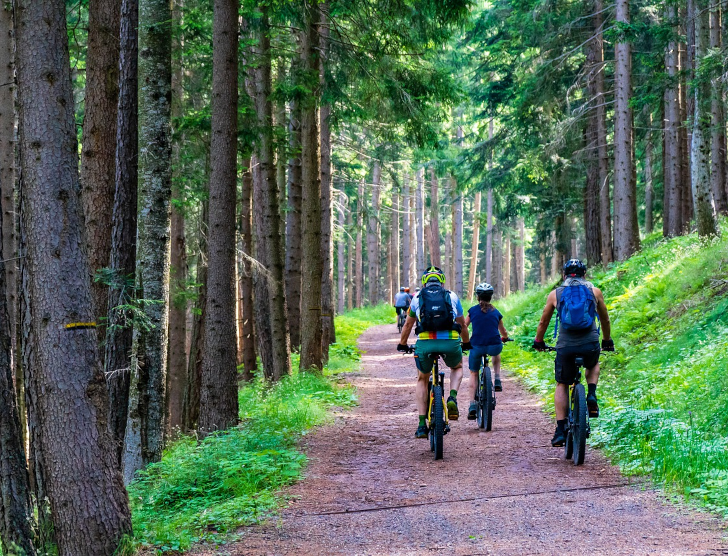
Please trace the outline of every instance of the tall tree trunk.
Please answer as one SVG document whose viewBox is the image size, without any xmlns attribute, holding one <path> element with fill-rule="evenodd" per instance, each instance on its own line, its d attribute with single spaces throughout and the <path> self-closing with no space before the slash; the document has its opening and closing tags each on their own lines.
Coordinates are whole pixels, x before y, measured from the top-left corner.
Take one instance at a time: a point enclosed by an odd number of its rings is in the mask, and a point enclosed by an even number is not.
<svg viewBox="0 0 728 556">
<path fill-rule="evenodd" d="M 471 257 L 467 290 L 467 299 L 472 299 L 474 295 L 475 282 L 478 263 L 478 259 L 480 232 L 481 191 L 476 191 L 474 196 L 473 215 L 472 249 Z"/>
<path fill-rule="evenodd" d="M 501 298 L 505 296 L 503 278 L 503 254 L 502 231 L 498 228 L 494 228 L 493 233 L 492 258 L 492 284 L 495 290 L 494 295 L 495 298 Z"/>
<path fill-rule="evenodd" d="M 679 59 L 679 46 L 676 40 L 668 43 L 665 58 L 666 71 L 670 79 L 670 86 L 665 91 L 665 129 L 664 133 L 665 163 L 663 170 L 664 192 L 663 207 L 663 235 L 668 236 L 674 236 L 683 233 L 682 202 L 683 185 L 681 136 L 680 132 L 681 120 L 679 101 L 678 67 Z M 676 21 L 676 9 L 674 5 L 667 5 L 666 10 L 666 19 L 674 25 Z"/>
<path fill-rule="evenodd" d="M 314 88 L 313 94 L 303 101 L 301 116 L 302 196 L 302 252 L 303 256 L 302 273 L 301 338 L 300 370 L 323 369 L 322 337 L 322 291 L 321 224 L 322 220 L 321 207 L 322 186 L 320 176 L 320 159 L 319 128 L 317 118 L 317 110 L 320 94 L 320 88 Z M 319 34 L 320 11 L 316 2 L 305 3 L 304 28 L 301 45 L 301 59 L 302 69 L 306 77 L 306 82 L 312 84 L 318 82 L 320 69 Z"/>
<path fill-rule="evenodd" d="M 695 92 L 692 83 L 694 79 L 696 66 L 695 47 L 696 43 L 694 18 L 691 14 L 695 11 L 694 0 L 687 0 L 684 8 L 680 7 L 680 20 L 685 22 L 686 45 L 684 51 L 684 78 L 681 82 L 681 89 L 684 93 L 685 101 L 685 110 L 683 114 L 681 105 L 681 119 L 684 123 L 681 129 L 681 147 L 683 178 L 683 186 L 680 194 L 682 207 L 681 216 L 681 233 L 686 233 L 690 228 L 691 221 L 696 217 L 696 210 L 697 200 L 696 185 L 693 181 L 692 136 L 692 124 L 695 120 Z"/>
<path fill-rule="evenodd" d="M 363 256 L 362 252 L 363 232 L 363 208 L 365 203 L 364 194 L 364 183 L 362 179 L 358 185 L 356 207 L 357 205 L 356 222 L 356 231 L 355 262 L 354 282 L 355 290 L 355 307 L 358 308 L 362 307 L 364 282 L 363 277 Z"/>
<path fill-rule="evenodd" d="M 34 343 L 35 380 L 30 383 L 36 401 L 41 446 L 44 459 L 54 530 L 60 555 L 113 555 L 123 535 L 132 532 L 129 507 L 107 425 L 108 398 L 99 357 L 89 277 L 89 264 L 83 245 L 83 209 L 80 196 L 76 137 L 64 1 L 33 1 L 16 2 L 17 62 L 21 166 L 24 192 L 23 225 L 27 235 L 28 287 L 28 299 L 32 302 L 30 326 Z"/>
<path fill-rule="evenodd" d="M 438 189 L 438 179 L 436 175 L 435 166 L 430 166 L 430 191 L 431 213 L 430 227 L 431 239 L 431 251 L 430 256 L 432 265 L 441 267 L 440 233 L 439 228 L 439 212 Z"/>
<path fill-rule="evenodd" d="M 454 268 L 454 288 L 458 296 L 462 297 L 464 292 L 463 281 L 463 196 L 458 194 L 453 206 L 453 257 L 452 257 Z"/>
<path fill-rule="evenodd" d="M 284 286 L 284 266 L 283 225 L 280 213 L 280 202 L 277 184 L 274 156 L 274 147 L 271 94 L 271 61 L 270 26 L 267 6 L 261 5 L 257 34 L 258 42 L 257 46 L 258 62 L 254 75 L 255 100 L 259 131 L 257 147 L 261 192 L 255 194 L 255 198 L 260 200 L 259 208 L 262 213 L 262 220 L 257 220 L 262 226 L 256 230 L 260 242 L 264 236 L 263 250 L 257 250 L 258 259 L 266 268 L 270 274 L 267 287 L 269 291 L 267 296 L 261 297 L 256 294 L 256 305 L 260 305 L 263 299 L 267 299 L 270 324 L 270 335 L 273 367 L 265 370 L 267 376 L 276 381 L 291 371 L 289 331 Z M 320 192 L 315 199 L 320 212 Z M 260 345 L 263 338 L 259 338 Z M 317 280 L 320 285 L 320 276 Z M 320 230 L 320 219 L 318 225 Z"/>
<path fill-rule="evenodd" d="M 353 228 L 352 217 L 352 212 L 350 202 L 345 206 L 346 214 L 346 226 L 344 229 L 344 233 L 347 243 L 346 281 L 346 302 L 347 310 L 351 311 L 354 307 L 354 290 L 355 286 L 354 267 L 355 252 L 354 247 L 354 241 L 352 235 Z M 356 236 L 360 237 L 361 232 L 359 228 Z"/>
<path fill-rule="evenodd" d="M 714 77 L 711 81 L 711 174 L 711 187 L 716 211 L 723 214 L 728 214 L 728 199 L 726 195 L 726 136 L 723 103 L 723 91 L 722 80 Z M 721 50 L 721 3 L 711 3 L 709 7 L 709 43 L 712 50 L 717 51 Z"/>
<path fill-rule="evenodd" d="M 400 225 L 400 198 L 395 181 L 392 188 L 392 206 L 391 221 L 390 244 L 391 278 L 391 298 L 390 302 L 394 304 L 394 297 L 399 290 L 399 286 L 404 286 L 404 281 L 400 280 L 400 247 L 399 243 Z"/>
<path fill-rule="evenodd" d="M 171 95 L 171 13 L 169 0 L 150 0 L 140 5 L 139 20 L 139 81 L 142 85 L 139 90 L 139 141 L 141 147 L 139 161 L 139 208 L 137 268 L 137 287 L 140 298 L 159 302 L 144 305 L 143 312 L 151 327 L 135 328 L 132 352 L 132 371 L 128 422 L 125 443 L 124 474 L 127 481 L 133 477 L 134 472 L 147 464 L 161 459 L 164 438 L 168 329 L 170 239 L 171 153 L 170 99 Z"/>
<path fill-rule="evenodd" d="M 584 192 L 584 226 L 586 242 L 586 254 L 588 262 L 592 265 L 600 263 L 602 247 L 601 236 L 599 164 L 599 146 L 597 130 L 598 115 L 596 110 L 591 110 L 587 119 L 585 137 L 586 186 Z M 590 73 L 587 87 L 588 95 L 595 102 L 602 103 L 603 99 L 599 94 L 595 85 L 595 73 L 604 71 L 601 64 L 602 50 L 601 41 L 596 40 L 596 35 L 588 44 L 586 56 L 586 63 Z"/>
<path fill-rule="evenodd" d="M 206 342 L 203 351 L 200 403 L 199 432 L 206 433 L 223 430 L 236 424 L 238 420 L 237 367 L 236 337 L 235 238 L 237 155 L 237 121 L 238 39 L 237 18 L 239 5 L 237 0 L 215 0 L 213 10 L 213 71 L 210 156 L 211 168 L 209 187 L 208 270 L 205 329 Z"/>
<path fill-rule="evenodd" d="M 199 419 L 202 371 L 202 367 L 205 339 L 205 323 L 207 307 L 208 248 L 207 243 L 208 217 L 208 202 L 204 199 L 200 216 L 199 235 L 199 251 L 197 255 L 197 267 L 196 282 L 200 284 L 193 318 L 191 339 L 183 404 L 183 427 L 185 431 L 196 430 Z"/>
<path fill-rule="evenodd" d="M 409 175 L 405 169 L 403 180 L 402 223 L 402 257 L 401 284 L 408 288 L 413 285 L 411 279 L 412 272 L 411 269 L 413 256 L 412 249 L 414 245 L 411 239 L 411 217 L 412 213 L 411 208 L 411 199 L 412 199 Z"/>
<path fill-rule="evenodd" d="M 379 300 L 380 255 L 379 250 L 379 207 L 380 197 L 381 167 L 379 161 L 374 161 L 372 172 L 372 194 L 368 220 L 367 235 L 367 250 L 369 285 L 369 303 L 373 305 L 378 304 Z"/>
<path fill-rule="evenodd" d="M 645 185 L 645 235 L 651 234 L 653 230 L 653 208 L 654 203 L 653 199 L 654 195 L 653 178 L 652 166 L 653 158 L 652 119 L 652 115 L 649 111 L 649 109 L 646 105 L 645 110 L 647 117 L 647 126 L 648 128 L 645 145 L 644 177 Z"/>
<path fill-rule="evenodd" d="M 511 282 L 511 235 L 509 229 L 503 231 L 505 237 L 504 240 L 504 245 L 502 258 L 503 264 L 503 284 L 502 295 L 505 297 L 510 294 Z"/>
<path fill-rule="evenodd" d="M 525 291 L 525 222 L 523 217 L 517 217 L 517 226 L 519 239 L 516 248 L 517 285 L 517 290 L 522 292 Z"/>
<path fill-rule="evenodd" d="M 486 282 L 492 284 L 494 280 L 493 273 L 493 242 L 494 228 L 493 217 L 494 201 L 492 187 L 487 192 L 486 217 L 486 240 L 485 263 Z"/>
<path fill-rule="evenodd" d="M 415 220 L 417 229 L 416 232 L 417 257 L 416 266 L 416 274 L 418 275 L 424 272 L 426 263 L 425 252 L 425 240 L 424 227 L 425 223 L 424 200 L 424 167 L 419 167 L 416 173 L 416 181 Z"/>
<path fill-rule="evenodd" d="M 345 312 L 347 298 L 346 297 L 348 289 L 345 286 L 346 276 L 347 276 L 345 264 L 346 254 L 347 230 L 345 226 L 344 204 L 343 200 L 339 202 L 337 209 L 337 215 L 339 230 L 339 234 L 337 244 L 337 313 L 340 315 Z"/>
<path fill-rule="evenodd" d="M 301 225 L 302 187 L 301 174 L 302 170 L 301 161 L 301 115 L 300 104 L 297 100 L 291 103 L 289 130 L 290 139 L 289 144 L 291 155 L 288 168 L 288 207 L 286 219 L 286 259 L 285 274 L 286 296 L 291 345 L 295 349 L 300 348 L 301 292 L 301 267 L 302 263 L 301 252 L 302 240 Z"/>
<path fill-rule="evenodd" d="M 111 270 L 118 279 L 116 284 L 108 289 L 108 321 L 104 365 L 109 393 L 109 429 L 115 441 L 117 458 L 121 464 L 127 420 L 130 377 L 130 359 L 133 337 L 133 328 L 130 314 L 115 307 L 129 304 L 135 296 L 134 285 L 136 266 L 138 176 L 138 34 L 138 2 L 134 0 L 122 0 L 120 29 L 119 78 L 119 97 L 117 117 L 115 193 L 112 217 L 112 243 L 109 264 Z"/>
<path fill-rule="evenodd" d="M 243 339 L 242 350 L 242 358 L 244 373 L 243 378 L 246 382 L 251 380 L 257 367 L 255 344 L 254 319 L 253 310 L 254 305 L 253 292 L 253 275 L 252 266 L 249 259 L 253 255 L 252 238 L 252 199 L 253 179 L 251 169 L 251 160 L 248 158 L 243 161 L 244 170 L 242 184 L 240 219 L 240 230 L 242 250 L 242 260 L 240 268 L 240 288 L 242 308 L 242 320 L 240 324 L 241 334 Z"/>
<path fill-rule="evenodd" d="M 113 210 L 115 186 L 115 144 L 117 133 L 117 106 L 119 91 L 119 68 L 121 0 L 90 0 L 89 7 L 88 37 L 86 69 L 85 109 L 80 167 L 80 177 L 85 218 L 87 248 L 92 275 L 103 268 L 108 268 L 112 241 L 112 222 L 109 217 Z M 92 297 L 95 318 L 107 315 L 108 295 L 107 285 L 101 282 L 92 282 Z"/>
<path fill-rule="evenodd" d="M 631 43 L 622 38 L 615 43 L 615 109 L 614 154 L 615 160 L 614 183 L 614 254 L 617 261 L 624 261 L 639 249 L 640 244 L 636 213 L 636 186 L 633 179 L 632 136 L 632 117 L 630 104 L 631 94 Z M 616 0 L 616 22 L 624 24 L 630 24 L 629 7 L 629 0 Z"/>
<path fill-rule="evenodd" d="M 696 207 L 698 232 L 699 236 L 709 236 L 717 233 L 717 229 L 711 193 L 710 159 L 711 149 L 709 140 L 710 118 L 710 85 L 700 81 L 695 88 L 695 114 L 693 128 L 691 157 L 692 161 L 692 180 L 695 185 L 697 205 Z M 707 0 L 694 0 L 693 18 L 695 27 L 695 73 L 699 75 L 709 45 L 708 6 Z"/>
<path fill-rule="evenodd" d="M 182 416 L 187 368 L 186 337 L 187 303 L 185 293 L 187 274 L 185 218 L 182 208 L 183 196 L 181 185 L 182 174 L 181 145 L 183 138 L 179 136 L 172 146 L 173 172 L 172 177 L 171 254 L 170 265 L 171 271 L 169 321 L 169 367 L 167 379 L 167 433 L 182 427 Z M 179 121 L 183 115 L 184 92 L 182 54 L 183 43 L 179 37 L 181 26 L 181 0 L 176 0 L 173 4 L 172 15 L 176 29 L 173 47 L 177 55 L 173 57 L 171 118 L 173 122 Z M 176 130 L 176 134 L 181 135 L 180 130 Z"/>
</svg>

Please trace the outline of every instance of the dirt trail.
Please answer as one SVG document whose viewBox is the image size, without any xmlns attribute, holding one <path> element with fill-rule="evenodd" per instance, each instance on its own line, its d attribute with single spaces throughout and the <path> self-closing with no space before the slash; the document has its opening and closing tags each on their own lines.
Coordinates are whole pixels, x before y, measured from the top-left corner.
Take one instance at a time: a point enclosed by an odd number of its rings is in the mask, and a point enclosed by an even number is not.
<svg viewBox="0 0 728 556">
<path fill-rule="evenodd" d="M 360 391 L 360 407 L 337 416 L 334 423 L 317 431 L 305 443 L 311 461 L 304 480 L 288 490 L 292 501 L 277 520 L 248 529 L 242 542 L 229 545 L 216 554 L 379 554 L 406 555 L 443 553 L 457 555 L 554 554 L 669 555 L 728 554 L 728 543 L 722 542 L 724 524 L 713 517 L 664 502 L 655 492 L 631 484 L 596 451 L 588 449 L 586 465 L 577 468 L 563 459 L 563 450 L 550 447 L 553 426 L 534 398 L 512 379 L 506 378 L 503 393 L 499 392 L 492 433 L 481 432 L 472 421 L 466 420 L 467 398 L 464 380 L 459 401 L 462 416 L 445 438 L 445 459 L 435 463 L 427 441 L 415 439 L 414 368 L 412 358 L 396 354 L 397 335 L 395 325 L 373 327 L 360 338 L 360 347 L 366 351 L 361 371 L 350 378 Z"/>
</svg>

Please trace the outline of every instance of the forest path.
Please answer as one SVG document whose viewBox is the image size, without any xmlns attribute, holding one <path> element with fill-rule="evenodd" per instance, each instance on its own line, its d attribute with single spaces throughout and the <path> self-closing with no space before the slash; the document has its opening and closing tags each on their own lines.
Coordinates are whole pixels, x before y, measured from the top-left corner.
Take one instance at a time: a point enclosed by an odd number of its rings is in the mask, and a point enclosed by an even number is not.
<svg viewBox="0 0 728 556">
<path fill-rule="evenodd" d="M 311 460 L 304 479 L 287 491 L 292 501 L 277 520 L 245 530 L 243 540 L 220 549 L 215 554 L 378 554 L 405 555 L 445 553 L 458 555 L 513 554 L 584 554 L 667 555 L 728 554 L 728 543 L 723 543 L 724 524 L 714 517 L 665 502 L 656 492 L 629 483 L 600 453 L 588 448 L 586 463 L 578 468 L 563 459 L 563 450 L 550 447 L 553 426 L 535 399 L 513 379 L 505 378 L 503 393 L 499 393 L 492 432 L 483 432 L 466 419 L 467 399 L 465 380 L 459 398 L 461 416 L 445 439 L 445 460 L 435 462 L 427 441 L 414 438 L 417 411 L 414 402 L 415 369 L 412 358 L 396 353 L 397 332 L 394 324 L 372 328 L 361 336 L 359 345 L 365 351 L 360 372 L 350 376 L 360 394 L 360 404 L 355 410 L 337 415 L 334 423 L 321 428 L 305 440 L 305 450 Z M 196 553 L 211 554 L 209 547 Z"/>
</svg>

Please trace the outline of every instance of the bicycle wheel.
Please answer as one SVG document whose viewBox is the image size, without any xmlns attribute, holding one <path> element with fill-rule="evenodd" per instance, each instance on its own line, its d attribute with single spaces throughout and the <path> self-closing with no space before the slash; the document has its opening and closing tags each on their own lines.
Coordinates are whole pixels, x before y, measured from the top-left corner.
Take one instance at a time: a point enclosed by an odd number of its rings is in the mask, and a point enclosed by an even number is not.
<svg viewBox="0 0 728 556">
<path fill-rule="evenodd" d="M 571 408 L 569 406 L 567 417 L 568 427 L 566 440 L 564 445 L 564 449 L 565 457 L 567 460 L 572 458 L 573 454 L 573 450 L 574 444 L 573 440 L 571 424 L 573 420 L 571 412 Z"/>
<path fill-rule="evenodd" d="M 586 444 L 587 418 L 587 407 L 585 390 L 583 384 L 579 383 L 574 387 L 574 403 L 573 424 L 572 424 L 574 448 L 573 459 L 574 465 L 581 465 L 584 463 Z"/>
<path fill-rule="evenodd" d="M 444 430 L 445 426 L 444 419 L 444 403 L 442 386 L 438 384 L 433 389 L 433 418 L 430 427 L 430 433 L 431 445 L 435 454 L 435 460 L 443 459 L 443 450 Z"/>
<path fill-rule="evenodd" d="M 490 367 L 485 366 L 481 375 L 481 390 L 482 394 L 479 402 L 482 404 L 482 424 L 479 426 L 487 431 L 491 431 L 492 427 L 493 397 L 493 386 Z"/>
<path fill-rule="evenodd" d="M 434 440 L 434 436 L 432 433 L 434 422 L 434 407 L 432 395 L 432 383 L 431 380 L 428 384 L 428 408 L 429 414 L 428 413 L 429 430 L 429 434 L 430 448 L 434 453 L 435 447 Z"/>
</svg>

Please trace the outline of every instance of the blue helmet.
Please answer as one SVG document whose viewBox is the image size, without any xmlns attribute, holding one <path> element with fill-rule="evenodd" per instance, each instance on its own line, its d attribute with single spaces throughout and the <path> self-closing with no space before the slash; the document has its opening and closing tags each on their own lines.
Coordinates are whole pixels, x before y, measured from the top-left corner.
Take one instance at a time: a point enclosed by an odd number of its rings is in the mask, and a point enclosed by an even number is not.
<svg viewBox="0 0 728 556">
<path fill-rule="evenodd" d="M 585 264 L 578 259 L 571 259 L 564 264 L 563 271 L 564 275 L 572 277 L 581 277 L 585 276 L 587 268 Z"/>
</svg>

